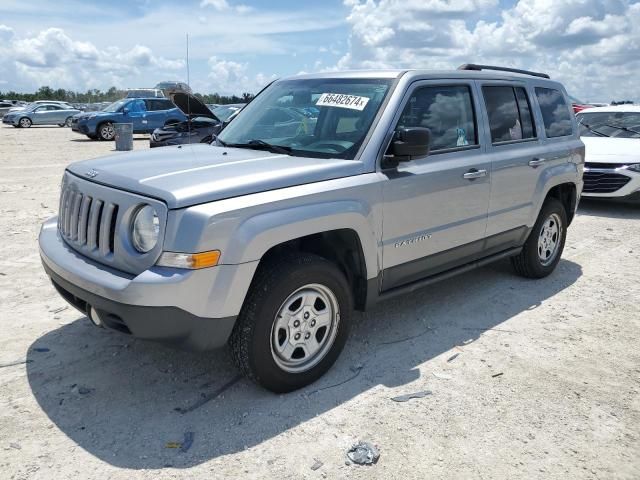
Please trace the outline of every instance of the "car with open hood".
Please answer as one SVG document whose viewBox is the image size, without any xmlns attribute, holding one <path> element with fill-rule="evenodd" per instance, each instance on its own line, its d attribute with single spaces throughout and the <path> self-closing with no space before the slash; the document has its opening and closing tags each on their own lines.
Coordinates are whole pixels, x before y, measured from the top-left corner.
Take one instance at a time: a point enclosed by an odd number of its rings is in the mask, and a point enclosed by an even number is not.
<svg viewBox="0 0 640 480">
<path fill-rule="evenodd" d="M 192 94 L 188 93 L 179 92 L 170 94 L 171 100 L 182 113 L 186 116 L 186 120 L 166 125 L 155 129 L 151 135 L 150 140 L 150 148 L 156 147 L 185 144 L 211 142 L 213 135 L 217 134 L 222 127 L 224 120 L 218 118 L 205 104 Z"/>
<path fill-rule="evenodd" d="M 354 310 L 365 310 L 380 301 L 429 287 L 433 282 L 509 257 L 517 274 L 538 280 L 552 273 L 560 261 L 568 228 L 574 216 L 582 187 L 584 149 L 565 88 L 542 73 L 467 64 L 456 71 L 393 70 L 311 74 L 277 80 L 263 90 L 208 144 L 180 145 L 120 154 L 69 164 L 62 178 L 59 214 L 43 224 L 38 241 L 44 269 L 63 298 L 86 315 L 93 324 L 139 338 L 166 342 L 182 348 L 204 350 L 228 345 L 239 369 L 254 381 L 275 392 L 288 392 L 317 380 L 333 365 L 347 341 Z"/>
<path fill-rule="evenodd" d="M 151 133 L 157 128 L 185 120 L 186 116 L 167 98 L 127 98 L 117 101 L 98 111 L 87 112 L 74 116 L 70 123 L 73 131 L 84 135 L 94 140 L 115 140 L 115 123 L 132 123 L 134 134 Z"/>
<path fill-rule="evenodd" d="M 583 196 L 623 201 L 640 202 L 640 105 L 620 105 L 585 109 L 577 114 L 581 138 L 586 147 Z"/>
</svg>

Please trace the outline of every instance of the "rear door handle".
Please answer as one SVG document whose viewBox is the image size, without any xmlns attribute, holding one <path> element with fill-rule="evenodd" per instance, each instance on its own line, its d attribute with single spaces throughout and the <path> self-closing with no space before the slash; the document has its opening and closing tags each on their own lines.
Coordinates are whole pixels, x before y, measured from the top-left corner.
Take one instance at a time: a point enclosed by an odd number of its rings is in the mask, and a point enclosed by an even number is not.
<svg viewBox="0 0 640 480">
<path fill-rule="evenodd" d="M 480 170 L 472 169 L 462 175 L 464 179 L 473 180 L 477 178 L 485 177 L 487 174 L 487 170 Z"/>
<path fill-rule="evenodd" d="M 534 158 L 528 162 L 528 165 L 534 168 L 539 166 L 545 163 L 545 159 L 543 158 Z"/>
</svg>

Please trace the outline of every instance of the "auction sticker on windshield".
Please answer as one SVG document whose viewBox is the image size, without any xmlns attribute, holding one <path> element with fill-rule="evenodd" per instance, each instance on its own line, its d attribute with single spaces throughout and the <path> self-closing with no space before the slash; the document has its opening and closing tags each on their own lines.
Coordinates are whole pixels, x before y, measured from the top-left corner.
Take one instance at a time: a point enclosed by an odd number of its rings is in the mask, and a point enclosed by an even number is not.
<svg viewBox="0 0 640 480">
<path fill-rule="evenodd" d="M 316 106 L 338 107 L 362 111 L 368 103 L 369 98 L 360 96 L 332 93 L 323 93 L 316 102 Z"/>
</svg>

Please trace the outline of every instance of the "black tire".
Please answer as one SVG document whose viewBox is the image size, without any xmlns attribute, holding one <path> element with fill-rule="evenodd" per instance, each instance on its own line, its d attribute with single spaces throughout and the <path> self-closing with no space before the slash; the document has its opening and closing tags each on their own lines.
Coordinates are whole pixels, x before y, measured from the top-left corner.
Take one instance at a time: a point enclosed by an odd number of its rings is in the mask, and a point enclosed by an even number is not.
<svg viewBox="0 0 640 480">
<path fill-rule="evenodd" d="M 547 276 L 554 271 L 561 257 L 565 245 L 567 228 L 567 213 L 562 203 L 554 198 L 548 198 L 543 205 L 535 224 L 520 254 L 511 258 L 512 264 L 517 274 L 529 278 L 542 278 Z M 556 242 L 555 253 L 553 257 L 550 255 L 547 262 L 543 261 L 542 256 L 550 251 L 539 246 L 539 239 L 546 222 L 551 220 L 554 223 L 559 223 L 558 228 L 559 232 Z M 539 247 L 544 253 L 540 253 Z"/>
<path fill-rule="evenodd" d="M 72 122 L 72 118 L 71 116 L 67 118 L 66 117 L 64 124 L 63 124 L 60 126 L 67 127 L 71 127 Z"/>
<path fill-rule="evenodd" d="M 24 117 L 19 120 L 18 125 L 22 128 L 30 128 L 32 125 L 32 121 L 28 117 Z"/>
<path fill-rule="evenodd" d="M 115 132 L 114 127 L 112 122 L 103 122 L 97 126 L 96 133 L 97 131 L 97 138 L 102 141 L 111 141 L 115 140 Z"/>
<path fill-rule="evenodd" d="M 248 378 L 267 389 L 277 393 L 289 392 L 305 386 L 320 378 L 333 364 L 342 350 L 348 337 L 353 309 L 353 300 L 347 279 L 337 266 L 323 258 L 316 255 L 302 253 L 297 255 L 281 258 L 260 267 L 254 279 L 229 341 L 235 363 Z M 302 288 L 311 284 L 319 285 L 330 290 L 337 302 L 339 313 L 332 342 L 328 340 L 325 353 L 316 357 L 317 363 L 300 372 L 290 372 L 278 366 L 272 344 L 272 330 L 276 322 L 276 316 L 283 306 L 284 302 Z"/>
</svg>

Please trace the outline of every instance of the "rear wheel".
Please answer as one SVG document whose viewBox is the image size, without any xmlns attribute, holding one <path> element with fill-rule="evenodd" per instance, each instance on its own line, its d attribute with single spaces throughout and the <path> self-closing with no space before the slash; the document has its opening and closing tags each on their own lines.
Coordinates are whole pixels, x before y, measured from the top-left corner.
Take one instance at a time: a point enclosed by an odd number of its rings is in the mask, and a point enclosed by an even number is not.
<svg viewBox="0 0 640 480">
<path fill-rule="evenodd" d="M 115 136 L 115 128 L 111 122 L 106 122 L 99 125 L 97 131 L 97 135 L 99 139 L 105 141 L 109 141 L 114 140 Z"/>
<path fill-rule="evenodd" d="M 564 247 L 566 238 L 567 214 L 563 204 L 554 198 L 548 198 L 543 205 L 538 218 L 520 254 L 512 258 L 512 264 L 519 275 L 530 278 L 542 278 L 552 273 L 559 261 Z"/>
<path fill-rule="evenodd" d="M 68 117 L 65 121 L 65 123 L 61 126 L 70 127 L 71 127 L 72 121 L 72 117 Z"/>
<path fill-rule="evenodd" d="M 32 122 L 28 117 L 24 117 L 19 120 L 19 126 L 22 128 L 27 128 L 31 127 L 32 123 Z"/>
<path fill-rule="evenodd" d="M 308 254 L 300 254 L 295 256 L 282 258 L 261 268 L 255 278 L 230 339 L 230 343 L 235 361 L 243 373 L 253 381 L 274 392 L 288 392 L 305 386 L 321 377 L 333 364 L 339 355 L 347 339 L 353 307 L 353 302 L 348 282 L 342 272 L 332 263 L 319 256 Z"/>
</svg>

